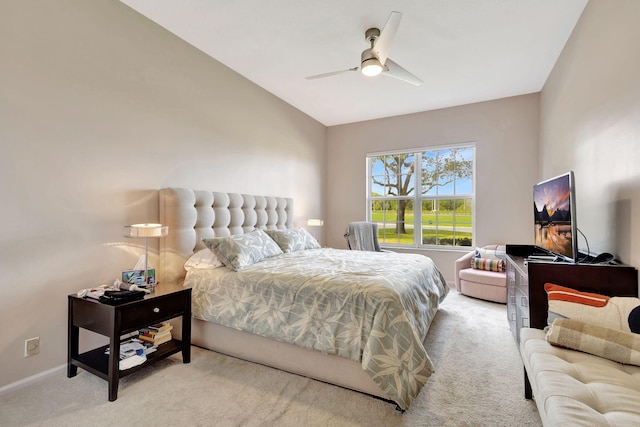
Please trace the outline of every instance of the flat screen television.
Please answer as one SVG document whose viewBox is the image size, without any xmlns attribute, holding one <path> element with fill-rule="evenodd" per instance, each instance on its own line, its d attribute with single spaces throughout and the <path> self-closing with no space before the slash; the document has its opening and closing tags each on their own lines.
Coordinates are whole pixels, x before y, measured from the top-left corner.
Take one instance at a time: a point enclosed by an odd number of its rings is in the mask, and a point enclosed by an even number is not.
<svg viewBox="0 0 640 427">
<path fill-rule="evenodd" d="M 578 258 L 576 213 L 575 204 L 575 188 L 574 175 L 571 171 L 562 175 L 547 180 L 534 185 L 533 190 L 535 226 L 535 245 L 545 249 L 565 261 L 572 262 L 577 262 Z"/>
</svg>

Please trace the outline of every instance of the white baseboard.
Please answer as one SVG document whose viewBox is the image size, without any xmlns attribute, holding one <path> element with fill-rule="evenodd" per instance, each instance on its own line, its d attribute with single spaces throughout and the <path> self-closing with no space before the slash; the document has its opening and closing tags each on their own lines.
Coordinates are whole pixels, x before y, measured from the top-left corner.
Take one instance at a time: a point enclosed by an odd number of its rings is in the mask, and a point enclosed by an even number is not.
<svg viewBox="0 0 640 427">
<path fill-rule="evenodd" d="M 61 371 L 66 370 L 67 365 L 66 363 L 59 366 L 15 382 L 2 387 L 0 387 L 0 397 L 10 394 L 22 388 L 32 384 L 40 382 L 52 376 L 57 374 Z"/>
</svg>

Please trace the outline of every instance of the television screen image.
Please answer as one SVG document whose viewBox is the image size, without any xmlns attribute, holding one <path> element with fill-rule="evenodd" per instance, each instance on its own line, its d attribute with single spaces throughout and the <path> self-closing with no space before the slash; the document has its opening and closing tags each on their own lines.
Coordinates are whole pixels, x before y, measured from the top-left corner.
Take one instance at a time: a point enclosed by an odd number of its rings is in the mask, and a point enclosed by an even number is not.
<svg viewBox="0 0 640 427">
<path fill-rule="evenodd" d="M 533 190 L 535 226 L 535 245 L 545 249 L 563 258 L 567 261 L 577 261 L 577 226 L 575 216 L 575 189 L 573 171 L 534 185 Z"/>
</svg>

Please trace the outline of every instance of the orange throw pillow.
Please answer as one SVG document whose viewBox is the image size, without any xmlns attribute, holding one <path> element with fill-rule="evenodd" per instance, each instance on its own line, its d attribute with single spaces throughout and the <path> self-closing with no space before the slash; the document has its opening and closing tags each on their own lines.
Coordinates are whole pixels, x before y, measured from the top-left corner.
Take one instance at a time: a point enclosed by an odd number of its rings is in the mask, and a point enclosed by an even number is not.
<svg viewBox="0 0 640 427">
<path fill-rule="evenodd" d="M 599 294 L 582 292 L 569 288 L 550 283 L 545 283 L 544 288 L 547 293 L 549 302 L 553 300 L 572 302 L 595 307 L 604 307 L 611 297 Z"/>
</svg>

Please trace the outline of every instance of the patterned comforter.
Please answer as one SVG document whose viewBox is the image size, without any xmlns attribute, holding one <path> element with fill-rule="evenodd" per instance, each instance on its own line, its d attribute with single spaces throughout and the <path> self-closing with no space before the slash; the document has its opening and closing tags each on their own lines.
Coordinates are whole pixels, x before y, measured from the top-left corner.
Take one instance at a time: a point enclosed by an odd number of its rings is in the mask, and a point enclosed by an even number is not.
<svg viewBox="0 0 640 427">
<path fill-rule="evenodd" d="M 187 274 L 185 285 L 192 287 L 194 317 L 252 333 L 357 361 L 378 385 L 403 409 L 407 409 L 435 369 L 421 343 L 439 306 L 449 291 L 442 275 L 430 258 L 420 255 L 385 252 L 369 252 L 328 249 L 315 249 L 277 255 L 236 272 L 223 268 L 210 270 L 194 269 Z"/>
</svg>

